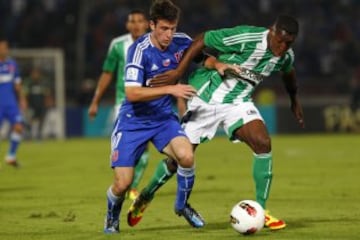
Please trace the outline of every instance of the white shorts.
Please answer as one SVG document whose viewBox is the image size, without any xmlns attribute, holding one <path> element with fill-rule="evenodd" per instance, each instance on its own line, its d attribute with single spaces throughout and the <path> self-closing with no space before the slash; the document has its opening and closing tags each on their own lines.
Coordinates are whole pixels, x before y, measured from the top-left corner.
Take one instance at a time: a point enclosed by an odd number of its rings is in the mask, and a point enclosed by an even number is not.
<svg viewBox="0 0 360 240">
<path fill-rule="evenodd" d="M 258 110 L 252 102 L 246 102 L 238 104 L 209 104 L 205 102 L 198 97 L 193 97 L 188 103 L 187 113 L 191 112 L 191 115 L 189 119 L 183 123 L 183 127 L 192 144 L 199 144 L 211 140 L 215 135 L 218 128 L 221 127 L 232 141 L 238 141 L 233 135 L 235 130 L 247 123 L 254 120 L 259 120 L 264 121 Z"/>
</svg>

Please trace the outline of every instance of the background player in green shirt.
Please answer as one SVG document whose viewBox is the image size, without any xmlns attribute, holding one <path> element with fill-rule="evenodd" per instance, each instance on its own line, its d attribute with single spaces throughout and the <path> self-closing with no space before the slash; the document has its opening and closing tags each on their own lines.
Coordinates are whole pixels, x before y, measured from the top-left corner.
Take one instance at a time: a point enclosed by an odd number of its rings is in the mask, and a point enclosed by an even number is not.
<svg viewBox="0 0 360 240">
<path fill-rule="evenodd" d="M 188 103 L 188 111 L 183 120 L 185 120 L 184 129 L 195 149 L 200 143 L 213 139 L 217 129 L 221 125 L 231 140 L 245 142 L 253 151 L 253 175 L 256 187 L 256 200 L 266 209 L 266 202 L 268 198 L 272 179 L 272 163 L 271 140 L 263 120 L 251 97 L 255 89 L 262 81 L 266 77 L 275 72 L 282 72 L 282 78 L 291 101 L 291 109 L 300 126 L 304 127 L 303 113 L 302 108 L 297 96 L 297 86 L 293 64 L 294 60 L 294 53 L 290 47 L 295 40 L 299 28 L 297 20 L 292 17 L 282 15 L 277 18 L 275 22 L 269 29 L 243 25 L 230 28 L 208 31 L 196 38 L 177 68 L 155 77 L 150 84 L 154 87 L 176 82 L 184 73 L 192 60 L 196 56 L 206 47 L 219 51 L 217 58 L 208 58 L 205 62 L 204 67 L 199 68 L 190 76 L 189 83 L 197 89 L 197 96 L 192 98 Z M 142 198 L 151 200 L 157 190 L 164 182 L 160 179 L 169 179 L 170 166 L 167 173 L 157 170 L 147 186 L 141 193 L 135 202 Z M 265 226 L 273 230 L 281 229 L 286 226 L 285 222 L 272 216 L 266 211 L 266 217 Z M 145 206 L 140 206 L 141 211 L 145 210 Z M 129 208 L 135 211 L 139 209 Z"/>
<path fill-rule="evenodd" d="M 146 15 L 142 10 L 133 10 L 128 14 L 128 18 L 126 23 L 126 27 L 129 33 L 118 37 L 112 40 L 105 60 L 103 66 L 103 70 L 98 82 L 91 104 L 89 107 L 88 114 L 90 118 L 94 118 L 97 114 L 100 100 L 113 78 L 114 73 L 117 72 L 116 81 L 116 100 L 114 110 L 114 121 L 118 114 L 122 103 L 125 97 L 124 86 L 124 75 L 127 52 L 130 45 L 138 38 L 147 32 L 149 25 Z M 138 193 L 136 189 L 139 183 L 145 169 L 148 163 L 149 155 L 148 151 L 146 150 L 139 160 L 136 166 L 134 178 L 128 194 L 128 199 L 135 199 Z"/>
</svg>

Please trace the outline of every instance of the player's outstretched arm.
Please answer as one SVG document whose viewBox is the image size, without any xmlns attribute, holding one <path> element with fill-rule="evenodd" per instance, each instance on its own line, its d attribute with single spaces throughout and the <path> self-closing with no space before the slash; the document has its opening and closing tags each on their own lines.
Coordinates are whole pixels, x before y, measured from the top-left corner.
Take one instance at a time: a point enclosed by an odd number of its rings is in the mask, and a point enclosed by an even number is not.
<svg viewBox="0 0 360 240">
<path fill-rule="evenodd" d="M 303 128 L 305 127 L 304 119 L 303 110 L 297 95 L 297 87 L 296 74 L 294 69 L 293 69 L 288 73 L 284 73 L 282 77 L 285 87 L 289 95 L 291 103 L 291 109 L 299 125 Z"/>
<path fill-rule="evenodd" d="M 177 68 L 158 75 L 153 78 L 150 82 L 150 86 L 152 87 L 165 86 L 163 85 L 173 84 L 177 82 L 183 75 L 189 66 L 193 59 L 199 55 L 204 48 L 205 47 L 204 40 L 204 33 L 202 33 L 195 38 L 193 42 L 187 50 L 179 64 Z"/>
<path fill-rule="evenodd" d="M 98 105 L 104 93 L 108 87 L 112 79 L 113 75 L 111 72 L 103 72 L 100 77 L 91 103 L 89 107 L 88 114 L 88 115 L 91 119 L 95 117 L 96 117 L 98 110 Z"/>
<path fill-rule="evenodd" d="M 125 87 L 125 91 L 128 101 L 133 102 L 139 102 L 148 101 L 156 99 L 165 95 L 171 95 L 177 98 L 183 98 L 188 99 L 196 94 L 196 91 L 192 86 L 183 84 L 177 84 L 175 85 L 171 85 L 153 88 L 145 87 L 137 87 L 133 86 L 129 87 Z"/>
</svg>

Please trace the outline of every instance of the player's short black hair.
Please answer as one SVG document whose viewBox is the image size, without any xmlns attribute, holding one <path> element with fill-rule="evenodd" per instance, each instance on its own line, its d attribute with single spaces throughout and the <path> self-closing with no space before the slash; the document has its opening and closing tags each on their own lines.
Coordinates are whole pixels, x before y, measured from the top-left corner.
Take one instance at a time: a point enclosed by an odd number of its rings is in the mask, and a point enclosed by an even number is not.
<svg viewBox="0 0 360 240">
<path fill-rule="evenodd" d="M 297 35 L 299 30 L 299 26 L 298 22 L 294 17 L 287 15 L 279 15 L 276 20 L 275 23 L 275 25 L 276 29 L 285 31 L 289 34 L 293 35 Z"/>
<path fill-rule="evenodd" d="M 158 20 L 162 19 L 165 20 L 172 22 L 178 20 L 180 16 L 180 8 L 173 3 L 169 0 L 154 0 L 151 6 L 150 11 L 150 20 L 151 20 L 156 24 Z"/>
<path fill-rule="evenodd" d="M 134 9 L 130 11 L 128 15 L 139 14 L 143 15 L 146 19 L 147 18 L 147 14 L 141 9 Z"/>
</svg>

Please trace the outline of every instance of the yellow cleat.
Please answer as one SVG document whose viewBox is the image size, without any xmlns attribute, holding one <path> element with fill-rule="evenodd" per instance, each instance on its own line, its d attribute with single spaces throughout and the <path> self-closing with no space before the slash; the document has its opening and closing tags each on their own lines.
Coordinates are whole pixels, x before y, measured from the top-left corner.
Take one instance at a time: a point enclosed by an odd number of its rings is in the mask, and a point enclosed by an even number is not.
<svg viewBox="0 0 360 240">
<path fill-rule="evenodd" d="M 129 190 L 126 194 L 126 198 L 132 201 L 133 201 L 138 197 L 139 193 L 134 187 L 133 189 Z"/>
<path fill-rule="evenodd" d="M 268 210 L 266 210 L 265 213 L 265 222 L 264 226 L 270 229 L 271 230 L 277 230 L 282 229 L 286 227 L 286 223 L 282 220 L 280 220 L 271 215 L 270 214 Z"/>
<path fill-rule="evenodd" d="M 144 198 L 142 194 L 139 194 L 138 196 L 133 202 L 130 207 L 128 211 L 127 217 L 127 221 L 129 226 L 134 226 L 140 222 L 143 216 L 143 213 L 150 203 L 150 202 L 152 199 L 149 200 Z"/>
</svg>

